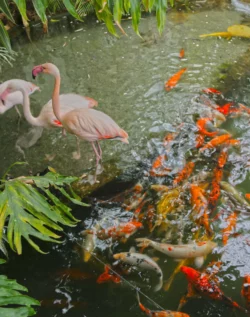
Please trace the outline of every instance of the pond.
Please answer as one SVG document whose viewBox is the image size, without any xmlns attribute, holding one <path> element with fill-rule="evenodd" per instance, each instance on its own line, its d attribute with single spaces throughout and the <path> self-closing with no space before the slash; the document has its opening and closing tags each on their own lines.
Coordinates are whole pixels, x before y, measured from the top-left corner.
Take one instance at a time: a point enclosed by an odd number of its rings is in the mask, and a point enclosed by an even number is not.
<svg viewBox="0 0 250 317">
<path fill-rule="evenodd" d="M 197 99 L 202 90 L 212 86 L 217 79 L 221 65 L 234 65 L 249 49 L 249 40 L 238 38 L 228 40 L 215 37 L 200 39 L 199 34 L 226 31 L 228 26 L 235 24 L 250 24 L 250 18 L 229 6 L 223 9 L 203 9 L 196 11 L 172 11 L 168 13 L 166 27 L 161 37 L 157 33 L 155 17 L 146 16 L 142 19 L 140 27 L 142 39 L 134 34 L 130 21 L 122 21 L 127 35 L 116 38 L 110 35 L 103 24 L 90 20 L 84 24 L 76 23 L 71 25 L 71 29 L 64 27 L 63 19 L 60 23 L 60 28 L 55 24 L 51 26 L 52 32 L 41 40 L 23 44 L 15 44 L 14 48 L 19 54 L 12 68 L 4 67 L 1 81 L 13 78 L 20 78 L 31 81 L 32 66 L 47 62 L 55 63 L 60 70 L 62 78 L 61 93 L 73 92 L 93 98 L 98 101 L 98 109 L 110 115 L 129 135 L 129 145 L 114 141 L 101 142 L 104 161 L 109 163 L 111 170 L 119 169 L 121 177 L 99 191 L 92 193 L 88 199 L 92 206 L 88 208 L 75 208 L 75 216 L 83 221 L 75 229 L 67 230 L 64 241 L 61 245 L 43 246 L 49 253 L 45 255 L 36 254 L 27 247 L 22 257 L 12 255 L 7 265 L 1 267 L 3 273 L 29 288 L 29 295 L 43 302 L 36 315 L 40 317 L 79 316 L 143 316 L 137 304 L 135 289 L 129 284 L 96 283 L 97 278 L 104 270 L 103 264 L 94 259 L 85 264 L 82 259 L 81 243 L 84 239 L 79 232 L 88 229 L 98 221 L 109 221 L 113 224 L 116 218 L 127 222 L 133 214 L 122 206 L 125 193 L 119 201 L 113 201 L 112 197 L 140 182 L 146 191 L 154 183 L 170 185 L 172 178 L 152 178 L 147 174 L 153 159 L 163 152 L 162 140 L 167 133 L 177 131 L 177 127 L 184 122 L 176 144 L 180 150 L 172 165 L 176 171 L 184 167 L 185 163 L 193 158 L 200 164 L 196 171 L 213 171 L 213 158 L 206 157 L 199 163 L 198 153 L 193 151 L 195 125 L 194 114 L 207 112 Z M 42 172 L 49 165 L 62 174 L 80 176 L 95 165 L 94 156 L 89 142 L 81 142 L 81 160 L 71 159 L 76 146 L 75 138 L 71 135 L 63 136 L 58 130 L 45 130 L 32 147 L 28 146 L 31 136 L 40 136 L 41 130 L 31 128 L 22 117 L 19 127 L 17 113 L 13 110 L 0 117 L 1 150 L 0 175 L 14 162 L 25 160 L 18 146 L 22 145 L 27 165 L 15 167 L 13 171 L 14 176 Z M 218 274 L 221 288 L 225 294 L 244 306 L 240 293 L 244 274 L 250 273 L 250 246 L 248 245 L 250 222 L 246 212 L 242 212 L 238 217 L 236 235 L 230 238 L 225 248 L 221 241 L 221 231 L 225 223 L 225 215 L 213 224 L 214 240 L 219 246 L 206 258 L 204 268 L 211 260 L 219 260 L 223 262 Z M 249 118 L 244 115 L 226 120 L 222 127 L 241 141 L 241 149 L 230 149 L 229 162 L 223 178 L 244 193 L 249 192 L 249 178 L 247 162 L 250 158 L 249 128 Z M 188 242 L 192 237 L 191 224 L 184 215 L 172 220 L 177 233 L 149 233 L 146 226 L 124 244 L 116 242 L 111 247 L 103 241 L 98 241 L 96 255 L 105 263 L 113 263 L 112 254 L 128 250 L 136 245 L 134 238 L 149 236 L 154 240 L 164 236 L 168 243 Z M 148 297 L 166 309 L 177 310 L 178 304 L 187 289 L 187 282 L 183 273 L 178 273 L 168 291 L 154 292 L 151 278 L 144 273 L 125 276 L 133 285 L 137 285 Z M 189 300 L 182 310 L 191 316 L 232 316 L 235 312 L 222 302 L 196 298 Z M 54 80 L 48 76 L 39 76 L 35 83 L 43 90 L 31 96 L 32 111 L 36 116 L 42 107 L 51 97 Z M 250 105 L 249 75 L 245 74 L 244 84 L 236 86 L 226 95 L 226 101 L 235 101 Z M 149 247 L 146 254 L 159 258 L 158 264 L 162 268 L 165 283 L 179 263 Z M 167 93 L 163 84 L 175 73 L 186 66 L 187 70 L 175 88 Z M 141 295 L 141 300 L 146 307 L 158 310 L 151 301 Z M 186 57 L 179 59 L 179 53 L 184 47 Z M 148 195 L 154 204 L 159 199 L 152 195 Z M 218 210 L 226 209 L 222 202 Z M 192 208 L 187 204 L 185 213 Z M 237 316 L 246 315 L 237 311 Z M 187 193 L 186 200 L 191 198 Z"/>
</svg>

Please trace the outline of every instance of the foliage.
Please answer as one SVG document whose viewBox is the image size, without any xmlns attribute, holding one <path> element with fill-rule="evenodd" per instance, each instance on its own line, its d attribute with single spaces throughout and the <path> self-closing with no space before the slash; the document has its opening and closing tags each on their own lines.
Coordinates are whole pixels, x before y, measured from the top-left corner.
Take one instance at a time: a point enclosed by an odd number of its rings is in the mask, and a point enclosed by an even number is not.
<svg viewBox="0 0 250 317">
<path fill-rule="evenodd" d="M 70 184 L 78 178 L 74 177 L 66 177 L 58 174 L 52 169 L 46 175 L 42 176 L 19 177 L 14 179 L 6 180 L 5 175 L 1 185 L 0 202 L 0 241 L 2 242 L 6 232 L 6 239 L 12 250 L 20 254 L 22 253 L 22 237 L 35 249 L 39 252 L 44 253 L 32 238 L 34 237 L 39 240 L 60 243 L 60 236 L 54 231 L 63 231 L 61 225 L 74 226 L 79 222 L 71 213 L 71 209 L 64 203 L 60 199 L 56 197 L 52 191 L 57 191 L 62 197 L 72 202 L 81 206 L 88 206 L 81 202 L 79 197 L 71 189 Z M 65 185 L 69 190 L 70 194 L 64 189 Z"/>
<path fill-rule="evenodd" d="M 7 317 L 26 317 L 35 315 L 35 310 L 30 306 L 39 306 L 40 304 L 38 301 L 30 297 L 19 292 L 20 291 L 27 292 L 27 289 L 23 286 L 19 284 L 14 280 L 9 280 L 5 275 L 0 275 L 0 316 Z M 0 264 L 7 262 L 0 258 Z M 15 305 L 15 307 L 6 307 L 9 305 Z"/>
<path fill-rule="evenodd" d="M 159 32 L 162 32 L 165 24 L 166 16 L 166 10 L 169 3 L 172 7 L 174 4 L 174 0 L 96 0 L 13 0 L 22 18 L 23 23 L 26 28 L 29 24 L 28 23 L 27 4 L 32 3 L 33 8 L 43 25 L 44 30 L 46 33 L 48 28 L 47 13 L 49 11 L 55 13 L 55 12 L 64 10 L 69 12 L 74 18 L 82 21 L 82 17 L 92 11 L 95 11 L 97 18 L 105 23 L 110 33 L 117 36 L 116 30 L 113 24 L 113 19 L 123 34 L 126 34 L 121 25 L 121 20 L 123 15 L 131 15 L 132 19 L 132 24 L 135 31 L 139 36 L 139 26 L 141 15 L 141 11 L 151 12 L 152 10 L 156 11 L 157 24 Z M 10 43 L 2 22 L 0 25 L 0 39 L 1 43 L 7 50 L 11 51 Z M 10 21 L 15 22 L 7 2 L 6 0 L 2 0 L 0 3 L 0 9 Z"/>
</svg>

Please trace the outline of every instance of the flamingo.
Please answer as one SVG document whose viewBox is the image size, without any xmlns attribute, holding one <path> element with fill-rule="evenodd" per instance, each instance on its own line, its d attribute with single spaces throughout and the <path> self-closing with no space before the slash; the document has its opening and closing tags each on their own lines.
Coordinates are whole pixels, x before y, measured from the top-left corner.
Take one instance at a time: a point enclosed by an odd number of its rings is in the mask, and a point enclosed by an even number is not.
<svg viewBox="0 0 250 317">
<path fill-rule="evenodd" d="M 22 90 L 25 89 L 29 94 L 40 88 L 32 83 L 25 81 L 17 79 L 13 79 L 5 82 L 0 86 L 0 91 L 6 91 L 1 95 L 2 101 L 2 107 L 0 104 L 0 113 L 3 113 L 18 103 L 23 104 L 23 98 L 22 91 L 17 90 L 12 90 L 13 91 L 10 95 L 8 87 L 10 87 L 13 82 L 16 87 L 22 87 Z M 33 116 L 30 110 L 30 106 L 23 107 L 25 118 L 31 125 L 46 128 L 62 127 L 61 121 L 58 121 L 54 114 L 52 107 L 52 100 L 49 100 L 47 104 L 44 105 L 38 117 Z M 71 93 L 69 94 L 63 94 L 59 96 L 59 100 L 63 114 L 73 109 L 78 108 L 89 108 L 97 106 L 98 102 L 91 98 Z M 80 159 L 80 149 L 78 139 L 77 140 L 77 151 L 72 154 L 75 159 Z"/>
<path fill-rule="evenodd" d="M 52 104 L 54 113 L 58 121 L 62 123 L 64 129 L 71 134 L 75 135 L 80 139 L 90 142 L 94 151 L 96 158 L 96 169 L 94 182 L 96 180 L 97 169 L 100 160 L 102 160 L 102 151 L 98 141 L 106 139 L 112 140 L 116 139 L 128 144 L 128 134 L 124 130 L 120 128 L 114 120 L 103 112 L 92 109 L 77 108 L 66 113 L 61 110 L 60 100 L 59 96 L 61 79 L 59 70 L 53 63 L 47 63 L 33 67 L 32 74 L 34 79 L 40 73 L 50 74 L 55 78 L 55 82 L 52 97 Z M 28 97 L 26 93 L 26 99 Z"/>
<path fill-rule="evenodd" d="M 18 105 L 19 104 L 23 104 L 23 96 L 21 92 L 17 91 L 15 92 L 10 94 L 4 99 L 6 100 L 0 100 L 0 114 L 3 114 L 14 106 Z M 39 87 L 34 84 L 29 82 L 25 82 L 24 87 L 24 88 L 29 95 L 33 94 L 35 91 L 40 90 Z M 0 84 L 0 90 L 4 89 L 8 84 L 11 81 L 6 81 Z M 18 113 L 20 117 L 22 117 L 21 116 L 18 109 L 16 107 L 16 110 Z"/>
</svg>

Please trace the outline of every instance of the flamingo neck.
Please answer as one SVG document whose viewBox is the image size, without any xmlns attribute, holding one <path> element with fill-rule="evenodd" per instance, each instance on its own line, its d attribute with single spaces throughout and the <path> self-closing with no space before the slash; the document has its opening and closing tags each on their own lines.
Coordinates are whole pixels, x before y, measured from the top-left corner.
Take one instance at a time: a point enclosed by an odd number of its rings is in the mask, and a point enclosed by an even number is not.
<svg viewBox="0 0 250 317">
<path fill-rule="evenodd" d="M 61 122 L 62 120 L 61 121 L 60 104 L 59 100 L 60 88 L 60 83 L 61 79 L 60 77 L 60 73 L 56 73 L 58 74 L 53 74 L 55 78 L 54 91 L 53 89 L 52 100 L 53 111 L 57 119 Z"/>
<path fill-rule="evenodd" d="M 30 109 L 30 99 L 28 94 L 25 89 L 21 88 L 20 89 L 20 90 L 23 96 L 23 107 L 24 115 L 26 119 L 31 125 L 36 126 L 43 126 L 43 125 L 39 117 L 34 117 L 31 112 Z"/>
</svg>

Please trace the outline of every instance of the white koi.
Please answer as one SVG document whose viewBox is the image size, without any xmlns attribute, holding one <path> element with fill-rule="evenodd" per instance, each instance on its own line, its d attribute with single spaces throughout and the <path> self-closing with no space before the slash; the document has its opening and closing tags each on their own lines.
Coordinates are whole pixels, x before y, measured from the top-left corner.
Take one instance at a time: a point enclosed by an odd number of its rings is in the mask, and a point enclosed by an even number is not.
<svg viewBox="0 0 250 317">
<path fill-rule="evenodd" d="M 154 289 L 154 291 L 158 291 L 162 288 L 163 282 L 163 275 L 162 271 L 156 262 L 146 255 L 134 252 L 121 252 L 123 253 L 118 253 L 114 255 L 113 254 L 114 259 L 119 260 L 132 266 L 137 268 L 138 269 L 148 270 L 152 270 L 156 272 L 156 273 L 159 278 L 159 282 Z"/>
</svg>

